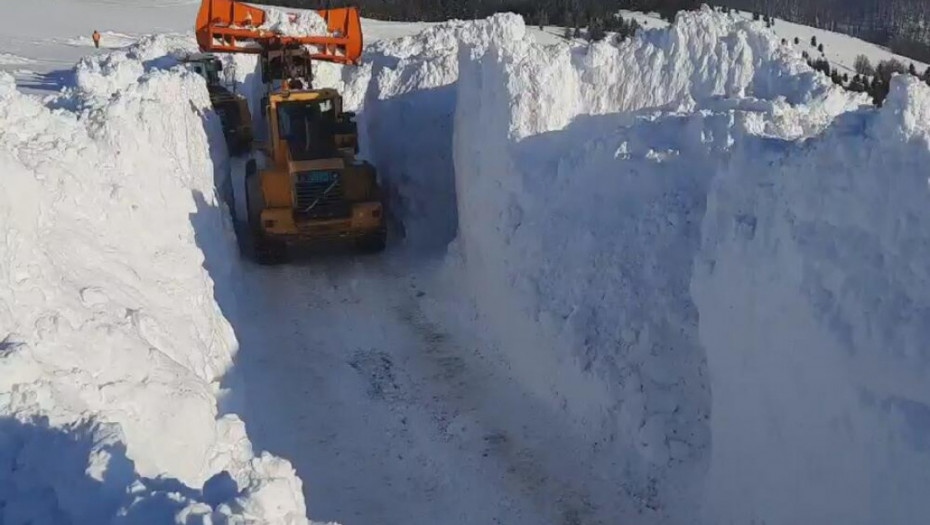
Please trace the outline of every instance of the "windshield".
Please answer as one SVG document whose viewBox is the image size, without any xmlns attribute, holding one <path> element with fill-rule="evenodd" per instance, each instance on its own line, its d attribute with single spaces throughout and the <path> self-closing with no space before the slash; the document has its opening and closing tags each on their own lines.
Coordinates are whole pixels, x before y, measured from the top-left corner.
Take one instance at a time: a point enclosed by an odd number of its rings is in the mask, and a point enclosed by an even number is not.
<svg viewBox="0 0 930 525">
<path fill-rule="evenodd" d="M 206 79 L 208 86 L 218 85 L 220 81 L 219 74 L 221 67 L 219 63 L 205 62 L 195 62 L 191 64 L 194 71 Z"/>
<path fill-rule="evenodd" d="M 331 100 L 319 100 L 317 101 L 300 101 L 280 103 L 277 107 L 277 115 L 280 135 L 282 139 L 287 141 L 293 160 L 307 160 L 332 157 L 335 153 L 334 129 L 336 120 L 335 109 Z"/>
<path fill-rule="evenodd" d="M 212 67 L 208 66 L 206 70 L 206 78 L 209 85 L 216 85 L 220 83 L 219 71 L 216 67 Z"/>
</svg>

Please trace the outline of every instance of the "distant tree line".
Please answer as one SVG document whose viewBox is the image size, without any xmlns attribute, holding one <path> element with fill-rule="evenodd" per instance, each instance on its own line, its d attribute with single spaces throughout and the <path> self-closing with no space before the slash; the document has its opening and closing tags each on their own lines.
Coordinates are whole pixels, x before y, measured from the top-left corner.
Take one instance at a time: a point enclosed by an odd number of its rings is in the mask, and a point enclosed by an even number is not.
<svg viewBox="0 0 930 525">
<path fill-rule="evenodd" d="M 767 17 L 777 17 L 793 22 L 851 35 L 889 48 L 895 53 L 926 62 L 930 62 L 930 1 L 924 0 L 714 0 L 710 3 L 737 9 L 759 13 Z"/>
<path fill-rule="evenodd" d="M 350 4 L 361 7 L 363 16 L 385 20 L 420 21 L 440 21 L 454 18 L 463 19 L 483 18 L 499 12 L 511 12 L 521 15 L 529 25 L 550 25 L 592 29 L 596 37 L 600 31 L 620 32 L 613 16 L 621 9 L 660 13 L 665 19 L 673 19 L 678 11 L 696 9 L 702 4 L 702 0 L 351 0 L 347 1 L 309 0 L 272 0 L 275 5 L 316 9 Z"/>
<path fill-rule="evenodd" d="M 825 57 L 812 58 L 807 52 L 803 52 L 808 64 L 815 70 L 829 76 L 834 83 L 850 91 L 866 93 L 871 97 L 874 104 L 881 106 L 889 93 L 892 76 L 899 74 L 906 74 L 919 78 L 930 86 L 930 66 L 921 73 L 913 63 L 907 65 L 896 59 L 882 61 L 874 67 L 866 56 L 862 55 L 857 56 L 854 65 L 855 74 L 851 78 L 848 72 L 841 73 L 836 67 L 832 67 Z"/>
<path fill-rule="evenodd" d="M 348 5 L 360 6 L 364 16 L 385 20 L 410 21 L 435 21 L 483 18 L 499 12 L 513 12 L 520 15 L 531 25 L 565 27 L 563 37 L 599 40 L 609 34 L 615 34 L 621 39 L 634 34 L 640 28 L 634 20 L 626 20 L 617 14 L 621 9 L 657 13 L 671 22 L 679 11 L 697 9 L 703 2 L 715 4 L 724 12 L 736 9 L 752 12 L 754 18 L 773 28 L 777 18 L 854 36 L 888 47 L 895 53 L 930 63 L 930 0 L 266 0 L 266 2 L 284 6 L 315 9 Z M 876 104 L 881 104 L 887 94 L 891 76 L 895 73 L 908 73 L 930 82 L 930 69 L 920 74 L 912 64 L 909 68 L 897 60 L 884 61 L 873 68 L 864 55 L 857 60 L 855 76 L 840 72 L 825 59 L 823 45 L 813 38 L 810 44 L 821 55 L 816 58 L 805 52 L 805 57 L 813 68 L 829 76 L 839 85 L 851 90 L 870 93 Z M 802 44 L 796 37 L 794 45 Z"/>
<path fill-rule="evenodd" d="M 386 20 L 421 21 L 439 21 L 454 18 L 465 19 L 482 18 L 498 12 L 512 12 L 522 15 L 528 24 L 586 28 L 594 21 L 595 33 L 601 30 L 598 25 L 611 24 L 611 15 L 622 9 L 660 13 L 665 18 L 671 20 L 678 11 L 699 8 L 703 0 L 266 0 L 273 4 L 304 8 L 324 8 L 329 6 L 358 5 L 365 16 Z M 705 2 L 728 8 L 750 11 L 772 26 L 776 17 L 806 25 L 847 34 L 888 47 L 895 53 L 930 63 L 930 0 L 707 0 Z"/>
</svg>

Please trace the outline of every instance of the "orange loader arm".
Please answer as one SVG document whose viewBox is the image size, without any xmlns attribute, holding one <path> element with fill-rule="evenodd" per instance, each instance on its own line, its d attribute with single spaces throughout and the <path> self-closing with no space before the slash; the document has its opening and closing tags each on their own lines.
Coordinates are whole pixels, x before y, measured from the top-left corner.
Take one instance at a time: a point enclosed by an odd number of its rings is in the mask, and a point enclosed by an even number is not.
<svg viewBox="0 0 930 525">
<path fill-rule="evenodd" d="M 206 52 L 260 53 L 265 49 L 273 49 L 295 45 L 309 45 L 317 47 L 317 52 L 309 56 L 313 59 L 346 64 L 358 64 L 361 56 L 363 44 L 359 10 L 353 7 L 317 10 L 318 14 L 327 21 L 329 36 L 286 36 L 260 27 L 265 23 L 266 15 L 262 9 L 234 0 L 202 0 L 196 21 L 195 31 L 200 50 Z"/>
</svg>

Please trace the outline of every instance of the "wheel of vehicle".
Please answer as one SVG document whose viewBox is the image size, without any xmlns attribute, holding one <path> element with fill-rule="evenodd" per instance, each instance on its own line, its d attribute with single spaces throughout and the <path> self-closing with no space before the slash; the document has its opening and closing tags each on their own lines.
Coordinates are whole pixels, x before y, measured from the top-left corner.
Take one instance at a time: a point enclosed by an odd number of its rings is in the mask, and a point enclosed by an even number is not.
<svg viewBox="0 0 930 525">
<path fill-rule="evenodd" d="M 286 245 L 282 242 L 271 239 L 265 234 L 261 225 L 261 213 L 264 208 L 264 200 L 261 188 L 261 181 L 257 171 L 255 161 L 251 160 L 247 163 L 245 181 L 247 211 L 248 215 L 248 231 L 250 238 L 251 249 L 249 254 L 254 261 L 263 265 L 271 265 L 283 263 L 286 258 Z"/>
<path fill-rule="evenodd" d="M 357 244 L 359 250 L 365 253 L 378 253 L 383 251 L 386 247 L 386 230 L 379 230 L 381 231 L 359 238 Z"/>
</svg>

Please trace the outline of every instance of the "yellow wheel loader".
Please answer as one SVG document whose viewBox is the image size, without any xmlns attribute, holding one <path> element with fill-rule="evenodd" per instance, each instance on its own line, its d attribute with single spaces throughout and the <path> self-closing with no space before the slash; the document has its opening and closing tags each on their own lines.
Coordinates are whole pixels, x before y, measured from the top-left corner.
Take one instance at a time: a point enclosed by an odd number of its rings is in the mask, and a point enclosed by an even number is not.
<svg viewBox="0 0 930 525">
<path fill-rule="evenodd" d="M 266 114 L 271 139 L 267 151 L 269 160 L 264 169 L 259 169 L 256 163 L 249 163 L 246 170 L 246 199 L 250 226 L 254 239 L 256 258 L 261 262 L 280 262 L 288 244 L 308 245 L 330 243 L 334 241 L 351 241 L 365 251 L 380 251 L 385 247 L 386 231 L 382 199 L 374 168 L 371 164 L 356 160 L 357 130 L 351 115 L 342 111 L 342 99 L 334 89 L 274 92 L 269 96 Z"/>
<path fill-rule="evenodd" d="M 335 89 L 312 89 L 312 62 L 318 60 L 357 65 L 362 47 L 360 19 L 356 8 L 345 8 L 317 11 L 327 21 L 329 35 L 322 36 L 287 36 L 261 29 L 266 13 L 252 6 L 228 0 L 203 0 L 198 16 L 197 37 L 201 51 L 255 53 L 260 55 L 263 78 L 267 92 L 262 102 L 267 141 L 254 149 L 264 153 L 246 164 L 245 201 L 253 256 L 258 263 L 271 264 L 285 261 L 288 246 L 312 246 L 350 243 L 365 251 L 382 251 L 386 242 L 386 221 L 382 196 L 374 166 L 357 158 L 358 136 L 354 114 L 343 111 L 343 99 Z"/>
</svg>

